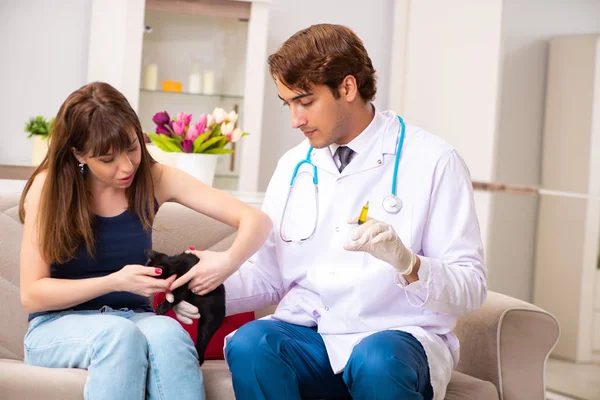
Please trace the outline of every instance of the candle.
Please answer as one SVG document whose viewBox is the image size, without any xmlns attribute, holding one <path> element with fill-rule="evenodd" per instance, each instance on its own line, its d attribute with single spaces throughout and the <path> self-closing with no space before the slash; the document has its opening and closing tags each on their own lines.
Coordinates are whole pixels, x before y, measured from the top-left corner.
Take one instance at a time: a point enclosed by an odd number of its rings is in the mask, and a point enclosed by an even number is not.
<svg viewBox="0 0 600 400">
<path fill-rule="evenodd" d="M 196 94 L 201 92 L 201 76 L 200 72 L 192 72 L 189 77 L 188 90 L 190 93 L 194 93 Z"/>
<path fill-rule="evenodd" d="M 158 74 L 158 65 L 153 63 L 146 65 L 145 70 L 144 84 L 144 88 L 148 90 L 157 90 Z"/>
<path fill-rule="evenodd" d="M 215 90 L 215 72 L 213 71 L 205 71 L 203 75 L 203 90 L 204 94 L 214 94 Z"/>
</svg>

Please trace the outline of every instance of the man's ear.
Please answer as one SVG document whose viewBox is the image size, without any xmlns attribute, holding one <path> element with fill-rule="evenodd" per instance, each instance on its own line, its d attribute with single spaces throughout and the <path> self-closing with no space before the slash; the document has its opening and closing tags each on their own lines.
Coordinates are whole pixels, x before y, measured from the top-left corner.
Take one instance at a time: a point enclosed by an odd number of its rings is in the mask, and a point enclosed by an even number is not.
<svg viewBox="0 0 600 400">
<path fill-rule="evenodd" d="M 344 98 L 347 102 L 353 102 L 358 95 L 358 89 L 356 79 L 353 75 L 347 75 L 343 80 L 340 85 L 339 89 L 340 97 Z"/>
</svg>

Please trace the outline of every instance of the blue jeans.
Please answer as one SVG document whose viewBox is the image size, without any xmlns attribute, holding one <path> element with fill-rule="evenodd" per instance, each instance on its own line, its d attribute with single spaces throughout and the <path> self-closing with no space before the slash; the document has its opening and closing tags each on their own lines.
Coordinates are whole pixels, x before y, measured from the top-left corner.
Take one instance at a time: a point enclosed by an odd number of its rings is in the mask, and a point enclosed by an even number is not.
<svg viewBox="0 0 600 400">
<path fill-rule="evenodd" d="M 258 320 L 243 325 L 235 334 L 227 345 L 225 353 L 232 374 L 234 390 L 238 400 L 272 400 L 331 399 L 377 400 L 390 399 L 414 400 L 433 399 L 433 390 L 430 384 L 428 361 L 423 347 L 412 335 L 399 331 L 382 331 L 365 338 L 353 350 L 343 373 L 335 374 L 332 370 L 323 340 L 315 329 L 272 320 Z"/>
<path fill-rule="evenodd" d="M 189 335 L 174 319 L 148 312 L 138 313 L 125 309 L 115 310 L 105 306 L 100 311 L 68 311 L 39 316 L 33 319 L 24 340 L 25 362 L 32 365 L 54 368 L 77 368 L 89 370 L 83 397 L 88 400 L 98 400 L 175 399 L 179 400 L 194 399 L 204 400 L 203 376 L 197 361 L 197 352 Z"/>
</svg>

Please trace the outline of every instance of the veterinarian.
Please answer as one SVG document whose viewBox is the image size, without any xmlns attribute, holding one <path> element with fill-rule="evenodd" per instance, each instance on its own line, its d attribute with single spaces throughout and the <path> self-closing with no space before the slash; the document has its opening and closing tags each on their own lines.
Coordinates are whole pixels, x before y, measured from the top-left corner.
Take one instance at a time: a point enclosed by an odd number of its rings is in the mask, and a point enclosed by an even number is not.
<svg viewBox="0 0 600 400">
<path fill-rule="evenodd" d="M 452 371 L 459 359 L 459 343 L 452 331 L 457 319 L 479 308 L 486 299 L 486 272 L 469 171 L 459 153 L 443 140 L 411 124 L 393 112 L 379 110 L 372 102 L 376 93 L 376 73 L 361 40 L 343 25 L 315 25 L 293 35 L 267 61 L 283 105 L 289 110 L 292 127 L 300 130 L 307 139 L 281 157 L 266 192 L 263 210 L 271 217 L 274 227 L 265 245 L 226 282 L 228 315 L 279 304 L 273 316 L 246 324 L 227 338 L 225 351 L 237 399 L 298 400 L 308 398 L 371 400 L 388 399 L 443 399 Z M 180 304 L 176 311 L 181 319 L 198 316 L 188 304 Z M 356 224 L 359 211 L 369 201 L 369 218 L 365 224 Z"/>
</svg>

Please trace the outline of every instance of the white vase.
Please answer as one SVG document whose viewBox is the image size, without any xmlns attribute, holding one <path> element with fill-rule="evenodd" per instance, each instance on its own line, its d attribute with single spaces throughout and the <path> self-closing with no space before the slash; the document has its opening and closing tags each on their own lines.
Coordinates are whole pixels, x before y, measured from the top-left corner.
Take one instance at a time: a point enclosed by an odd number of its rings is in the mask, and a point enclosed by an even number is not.
<svg viewBox="0 0 600 400">
<path fill-rule="evenodd" d="M 32 151 L 32 166 L 38 166 L 42 162 L 45 157 L 47 153 L 49 144 L 48 139 L 39 135 L 32 135 L 33 142 Z"/>
<path fill-rule="evenodd" d="M 180 153 L 166 152 L 162 150 L 155 145 L 151 143 L 146 143 L 146 147 L 151 156 L 158 162 L 164 165 L 167 165 L 172 167 L 176 167 L 176 155 Z"/>
<path fill-rule="evenodd" d="M 212 186 L 214 178 L 218 156 L 219 155 L 205 154 L 183 153 L 170 153 L 175 155 L 175 167 L 186 172 L 206 184 Z"/>
</svg>

